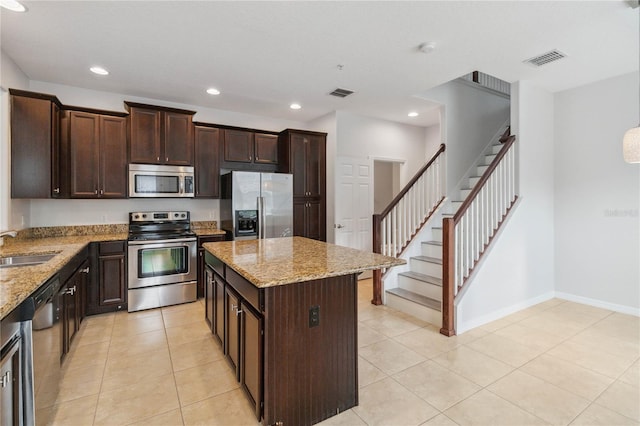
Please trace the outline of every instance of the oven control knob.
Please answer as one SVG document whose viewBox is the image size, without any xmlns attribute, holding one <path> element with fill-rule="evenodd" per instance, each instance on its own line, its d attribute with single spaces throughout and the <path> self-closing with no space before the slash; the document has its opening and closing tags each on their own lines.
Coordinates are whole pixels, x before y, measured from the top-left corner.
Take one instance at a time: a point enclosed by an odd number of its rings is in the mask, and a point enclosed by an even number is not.
<svg viewBox="0 0 640 426">
<path fill-rule="evenodd" d="M 182 213 L 181 216 L 182 218 L 186 218 L 186 214 L 184 213 Z"/>
<path fill-rule="evenodd" d="M 142 218 L 146 218 L 148 216 L 146 214 L 142 214 Z"/>
<path fill-rule="evenodd" d="M 139 216 L 141 215 L 138 214 L 134 215 L 135 220 L 136 219 L 139 219 L 141 217 Z"/>
</svg>

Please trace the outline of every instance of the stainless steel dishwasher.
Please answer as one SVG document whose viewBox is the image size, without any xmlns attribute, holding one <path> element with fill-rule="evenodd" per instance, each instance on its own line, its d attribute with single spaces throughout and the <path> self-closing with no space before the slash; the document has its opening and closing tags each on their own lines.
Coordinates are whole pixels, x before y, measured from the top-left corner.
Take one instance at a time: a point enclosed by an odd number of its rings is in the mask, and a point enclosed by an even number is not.
<svg viewBox="0 0 640 426">
<path fill-rule="evenodd" d="M 55 402 L 58 394 L 61 371 L 60 363 L 62 339 L 61 315 L 58 294 L 60 282 L 58 277 L 54 277 L 32 295 L 35 307 L 35 312 L 32 322 L 32 350 L 33 363 L 32 378 L 34 396 L 31 407 L 26 404 L 26 411 L 35 414 L 35 424 L 40 425 L 49 424 L 53 413 L 51 409 Z"/>
</svg>

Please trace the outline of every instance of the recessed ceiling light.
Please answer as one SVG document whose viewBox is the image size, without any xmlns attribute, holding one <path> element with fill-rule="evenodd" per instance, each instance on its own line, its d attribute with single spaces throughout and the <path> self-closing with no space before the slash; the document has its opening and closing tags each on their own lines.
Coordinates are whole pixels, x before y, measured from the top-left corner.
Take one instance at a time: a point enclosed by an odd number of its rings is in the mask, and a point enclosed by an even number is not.
<svg viewBox="0 0 640 426">
<path fill-rule="evenodd" d="M 25 12 L 26 10 L 25 6 L 15 0 L 0 0 L 0 6 L 6 9 L 16 12 Z"/>
<path fill-rule="evenodd" d="M 108 75 L 109 73 L 110 72 L 101 67 L 97 66 L 94 66 L 90 68 L 90 71 L 98 75 Z"/>
<path fill-rule="evenodd" d="M 417 117 L 419 115 L 418 112 L 412 111 L 413 112 L 409 112 L 408 115 L 410 117 Z"/>
<path fill-rule="evenodd" d="M 301 109 L 301 105 L 296 103 L 292 103 L 290 106 L 291 109 L 297 110 Z"/>
<path fill-rule="evenodd" d="M 220 91 L 218 89 L 214 88 L 210 88 L 206 90 L 207 93 L 211 95 L 219 95 L 220 93 Z"/>
</svg>

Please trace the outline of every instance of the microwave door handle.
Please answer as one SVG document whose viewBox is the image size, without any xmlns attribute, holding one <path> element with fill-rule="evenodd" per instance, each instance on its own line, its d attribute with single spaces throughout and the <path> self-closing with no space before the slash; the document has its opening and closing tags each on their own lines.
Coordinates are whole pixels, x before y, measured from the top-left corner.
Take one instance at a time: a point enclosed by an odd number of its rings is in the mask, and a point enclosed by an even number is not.
<svg viewBox="0 0 640 426">
<path fill-rule="evenodd" d="M 180 186 L 179 190 L 180 194 L 183 194 L 184 192 L 184 177 L 179 178 Z"/>
</svg>

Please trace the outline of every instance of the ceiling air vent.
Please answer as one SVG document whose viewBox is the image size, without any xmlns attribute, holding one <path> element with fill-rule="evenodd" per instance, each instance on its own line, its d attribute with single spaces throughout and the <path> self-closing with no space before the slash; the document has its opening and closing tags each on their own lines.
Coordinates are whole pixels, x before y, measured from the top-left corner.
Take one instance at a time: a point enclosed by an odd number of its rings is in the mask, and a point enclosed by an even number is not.
<svg viewBox="0 0 640 426">
<path fill-rule="evenodd" d="M 557 50 L 553 50 L 537 56 L 536 56 L 522 62 L 533 65 L 538 67 L 558 60 L 567 56 L 565 54 Z"/>
<path fill-rule="evenodd" d="M 330 95 L 342 98 L 346 97 L 354 93 L 354 91 L 346 89 L 338 88 L 337 88 L 328 94 L 330 94 Z"/>
</svg>

